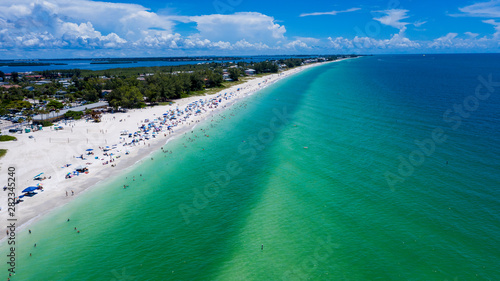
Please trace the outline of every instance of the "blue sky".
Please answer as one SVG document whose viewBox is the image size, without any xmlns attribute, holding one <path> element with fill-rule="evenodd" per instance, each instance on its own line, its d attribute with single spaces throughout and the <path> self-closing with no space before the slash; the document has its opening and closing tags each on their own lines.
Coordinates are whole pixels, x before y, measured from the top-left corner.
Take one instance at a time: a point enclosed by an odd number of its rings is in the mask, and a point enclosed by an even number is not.
<svg viewBox="0 0 500 281">
<path fill-rule="evenodd" d="M 295 54 L 337 54 L 460 53 L 498 52 L 500 48 L 500 0 L 482 1 L 404 1 L 392 0 L 378 1 L 275 1 L 251 0 L 140 1 L 128 0 L 116 1 L 62 0 L 0 0 L 0 58 L 51 58 L 151 56 Z"/>
</svg>

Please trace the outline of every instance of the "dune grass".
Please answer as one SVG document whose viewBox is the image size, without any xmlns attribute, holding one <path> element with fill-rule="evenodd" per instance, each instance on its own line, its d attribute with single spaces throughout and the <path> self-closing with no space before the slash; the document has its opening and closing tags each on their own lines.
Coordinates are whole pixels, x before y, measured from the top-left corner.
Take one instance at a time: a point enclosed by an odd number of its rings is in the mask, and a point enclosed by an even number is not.
<svg viewBox="0 0 500 281">
<path fill-rule="evenodd" d="M 0 142 L 7 141 L 17 140 L 17 138 L 13 136 L 5 135 L 1 135 L 0 138 Z"/>
</svg>

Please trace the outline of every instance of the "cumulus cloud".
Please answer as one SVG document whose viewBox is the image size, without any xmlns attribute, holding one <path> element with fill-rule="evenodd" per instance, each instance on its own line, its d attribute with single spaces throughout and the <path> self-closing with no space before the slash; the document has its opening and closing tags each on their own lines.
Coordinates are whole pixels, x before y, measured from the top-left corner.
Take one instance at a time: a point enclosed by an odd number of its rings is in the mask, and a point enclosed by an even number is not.
<svg viewBox="0 0 500 281">
<path fill-rule="evenodd" d="M 362 51 L 360 52 L 383 50 L 413 50 L 417 49 L 421 47 L 421 43 L 413 41 L 399 33 L 394 35 L 389 39 L 377 39 L 369 37 L 363 37 L 357 36 L 352 39 L 341 37 L 331 38 L 333 37 L 327 37 L 328 45 L 332 48 L 336 50 L 344 50 L 346 51 L 351 50 Z"/>
<path fill-rule="evenodd" d="M 326 38 L 298 37 L 287 38 L 285 25 L 271 16 L 256 12 L 243 12 L 231 14 L 216 14 L 195 16 L 159 14 L 139 4 L 114 3 L 86 0 L 61 1 L 57 0 L 18 0 L 14 1 L 0 1 L 0 57 L 12 57 L 15 52 L 20 57 L 26 57 L 30 53 L 37 57 L 59 56 L 64 52 L 69 56 L 128 56 L 210 54 L 264 54 L 350 52 L 371 53 L 384 52 L 413 52 L 428 49 L 440 51 L 459 48 L 466 50 L 478 49 L 483 50 L 498 50 L 500 38 L 500 22 L 496 19 L 500 13 L 498 7 L 500 0 L 480 3 L 459 9 L 464 15 L 484 17 L 483 23 L 493 26 L 494 34 L 480 38 L 479 34 L 468 32 L 462 34 L 463 38 L 454 32 L 433 40 L 415 41 L 407 38 L 404 32 L 409 24 L 420 28 L 426 21 L 405 22 L 409 10 L 395 9 L 376 11 L 377 15 L 374 19 L 383 24 L 400 30 L 388 38 L 358 37 L 350 38 L 333 36 Z M 182 23 L 195 23 L 195 31 L 186 35 L 176 29 L 177 24 Z M 361 8 L 352 8 L 348 10 L 300 14 L 302 16 L 335 15 L 342 13 L 357 11 Z"/>
<path fill-rule="evenodd" d="M 436 39 L 431 43 L 430 42 L 429 47 L 434 48 L 447 48 L 453 46 L 454 44 L 453 42 L 455 38 L 456 38 L 458 34 L 456 33 L 448 33 L 447 35 L 440 37 Z"/>
<path fill-rule="evenodd" d="M 329 45 L 329 47 L 333 48 L 335 50 L 340 50 L 345 49 L 350 50 L 354 48 L 354 46 L 351 40 L 341 37 L 331 38 L 333 37 L 329 37 L 327 38 Z"/>
<path fill-rule="evenodd" d="M 468 32 L 466 32 L 467 37 L 463 38 L 459 37 L 457 33 L 449 33 L 446 35 L 433 40 L 425 47 L 442 51 L 451 49 L 454 50 L 459 50 L 468 51 L 481 49 L 486 50 L 494 50 L 498 49 L 499 45 L 498 34 L 496 38 L 488 37 L 484 36 L 480 38 L 477 38 L 477 34 Z"/>
<path fill-rule="evenodd" d="M 85 22 L 71 21 L 70 15 L 59 14 L 61 7 L 56 3 L 46 1 L 33 3 L 32 1 L 24 1 L 20 0 L 14 5 L 7 5 L 4 3 L 0 3 L 0 26 L 7 27 L 2 34 L 2 46 L 7 46 L 11 48 L 19 47 L 34 48 L 65 48 L 69 47 L 90 48 L 109 48 L 118 46 L 127 42 L 116 34 L 112 32 L 106 35 L 96 30 L 90 21 Z"/>
<path fill-rule="evenodd" d="M 252 42 L 260 42 L 266 44 L 273 44 L 284 39 L 284 34 L 286 30 L 284 26 L 277 24 L 274 18 L 257 12 L 242 12 L 228 15 L 217 14 L 189 17 L 189 20 L 196 22 L 199 35 L 212 41 L 226 40 L 233 41 L 246 40 Z"/>
<path fill-rule="evenodd" d="M 338 11 L 322 12 L 304 13 L 300 14 L 300 17 L 311 16 L 328 15 L 336 15 L 340 13 L 354 12 L 355 11 L 361 10 L 361 8 L 351 8 L 349 9 Z"/>
<path fill-rule="evenodd" d="M 308 44 L 298 39 L 293 41 L 292 41 L 284 45 L 285 48 L 297 50 L 300 49 L 312 49 L 311 47 L 307 45 Z"/>
<path fill-rule="evenodd" d="M 133 48 L 137 49 L 148 48 L 155 50 L 170 49 L 208 49 L 212 48 L 220 50 L 239 49 L 247 48 L 252 49 L 264 49 L 287 42 L 285 35 L 286 30 L 284 26 L 277 23 L 274 18 L 260 13 L 251 12 L 222 15 L 185 16 L 157 14 L 142 6 L 135 4 L 117 3 L 83 0 L 66 1 L 50 0 L 33 2 L 32 0 L 19 0 L 14 3 L 0 2 L 0 48 L 41 48 L 92 49 Z M 198 33 L 185 37 L 178 33 L 174 32 L 175 25 L 180 22 L 186 23 L 195 22 Z"/>
</svg>

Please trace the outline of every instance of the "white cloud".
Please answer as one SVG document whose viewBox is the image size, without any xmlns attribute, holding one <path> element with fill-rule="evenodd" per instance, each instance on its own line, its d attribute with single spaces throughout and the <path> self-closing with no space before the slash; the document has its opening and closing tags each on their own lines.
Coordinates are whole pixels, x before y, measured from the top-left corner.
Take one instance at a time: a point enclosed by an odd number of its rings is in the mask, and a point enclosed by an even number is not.
<svg viewBox="0 0 500 281">
<path fill-rule="evenodd" d="M 274 18 L 260 13 L 252 12 L 244 12 L 226 15 L 217 14 L 189 17 L 190 20 L 197 23 L 197 28 L 201 37 L 214 41 L 226 40 L 232 42 L 242 40 L 253 42 L 261 42 L 265 44 L 273 44 L 284 39 L 284 34 L 286 30 L 284 26 L 277 24 Z"/>
<path fill-rule="evenodd" d="M 459 34 L 455 33 L 448 33 L 447 35 L 443 36 L 433 40 L 433 41 L 429 46 L 429 47 L 434 48 L 447 48 L 453 46 L 453 41 L 457 36 Z"/>
<path fill-rule="evenodd" d="M 352 40 L 342 37 L 338 37 L 334 38 L 328 37 L 328 46 L 336 50 L 354 50 L 362 52 L 370 52 L 378 50 L 413 50 L 417 49 L 421 47 L 421 43 L 413 41 L 405 37 L 402 32 L 392 35 L 391 39 L 377 39 L 369 37 L 361 37 L 355 36 Z"/>
<path fill-rule="evenodd" d="M 354 46 L 351 40 L 341 37 L 337 37 L 334 39 L 330 37 L 327 38 L 327 39 L 330 46 L 332 48 L 335 50 L 340 50 L 345 49 L 350 50 L 354 48 Z"/>
<path fill-rule="evenodd" d="M 390 10 L 376 11 L 375 12 L 383 13 L 386 15 L 378 18 L 374 18 L 374 20 L 376 20 L 385 25 L 387 25 L 404 31 L 409 23 L 407 22 L 402 22 L 400 21 L 409 17 L 405 14 L 407 14 L 408 10 L 400 9 L 388 9 Z"/>
<path fill-rule="evenodd" d="M 458 16 L 477 17 L 500 18 L 500 0 L 490 0 L 492 1 L 478 3 L 463 7 L 458 9 L 464 14 L 452 14 L 449 16 Z"/>
<path fill-rule="evenodd" d="M 468 32 L 462 34 L 463 38 L 454 32 L 433 40 L 423 41 L 413 41 L 405 36 L 406 27 L 410 24 L 420 28 L 426 21 L 405 22 L 409 10 L 395 9 L 376 11 L 379 16 L 375 18 L 378 22 L 400 30 L 386 39 L 367 37 L 331 37 L 325 38 L 297 37 L 287 38 L 285 26 L 278 20 L 271 16 L 256 12 L 244 12 L 232 14 L 218 14 L 194 16 L 174 15 L 156 13 L 141 5 L 83 0 L 64 1 L 56 0 L 18 0 L 9 2 L 0 0 L 0 56 L 5 57 L 19 56 L 26 57 L 31 53 L 33 57 L 58 56 L 64 53 L 68 56 L 124 56 L 131 55 L 140 56 L 222 54 L 281 54 L 342 52 L 347 53 L 419 52 L 427 49 L 443 51 L 459 49 L 468 50 L 498 50 L 500 38 L 500 23 L 496 19 L 500 0 L 481 3 L 461 8 L 463 15 L 489 17 L 482 22 L 493 26 L 496 32 L 492 35 L 479 38 L 479 34 Z M 191 33 L 187 36 L 176 30 L 176 25 L 180 23 L 195 23 L 197 32 Z M 300 16 L 333 15 L 361 10 L 358 7 L 345 10 L 304 14 Z"/>
<path fill-rule="evenodd" d="M 489 38 L 485 36 L 477 39 L 477 34 L 468 32 L 466 32 L 467 38 L 460 38 L 457 33 L 449 33 L 442 37 L 435 39 L 428 43 L 428 48 L 440 50 L 461 50 L 465 51 L 478 50 L 498 50 L 499 42 L 498 38 Z"/>
<path fill-rule="evenodd" d="M 91 22 L 83 23 L 79 25 L 74 23 L 64 22 L 66 23 L 62 23 L 60 29 L 59 27 L 59 32 L 64 36 L 72 37 L 73 38 L 77 38 L 79 37 L 84 39 L 93 38 L 98 38 L 102 37 L 100 32 L 95 30 Z"/>
<path fill-rule="evenodd" d="M 292 41 L 284 45 L 285 48 L 297 50 L 300 49 L 313 49 L 304 42 L 298 39 L 293 41 Z"/>
<path fill-rule="evenodd" d="M 116 34 L 112 32 L 105 36 L 101 32 L 96 30 L 90 21 L 82 22 L 76 21 L 71 21 L 71 16 L 59 12 L 65 8 L 66 2 L 60 5 L 56 2 L 50 2 L 46 1 L 33 3 L 34 2 L 20 0 L 16 2 L 16 5 L 7 5 L 4 3 L 0 3 L 0 26 L 8 25 L 8 31 L 2 35 L 2 46 L 8 45 L 12 48 L 16 47 L 42 48 L 63 48 L 68 47 L 91 48 L 114 48 L 127 42 Z M 88 1 L 77 1 L 80 2 L 90 2 Z"/>
<path fill-rule="evenodd" d="M 470 38 L 475 38 L 480 35 L 477 33 L 467 32 L 463 33 L 468 36 Z"/>
<path fill-rule="evenodd" d="M 267 45 L 262 43 L 257 43 L 253 44 L 248 42 L 244 39 L 242 39 L 234 44 L 234 49 L 245 49 L 264 50 L 269 49 L 271 48 Z"/>
<path fill-rule="evenodd" d="M 244 48 L 259 49 L 265 49 L 272 45 L 281 44 L 287 41 L 284 35 L 286 31 L 285 27 L 281 25 L 272 17 L 260 13 L 250 12 L 229 15 L 173 16 L 154 13 L 141 5 L 83 0 L 66 1 L 50 0 L 33 2 L 32 0 L 19 0 L 14 3 L 8 3 L 0 0 L 0 48 L 59 48 L 88 49 L 93 50 L 101 48 L 151 48 L 155 50 L 166 49 L 240 49 Z M 186 37 L 173 31 L 177 22 L 196 22 L 199 33 Z"/>
<path fill-rule="evenodd" d="M 354 12 L 355 11 L 361 10 L 361 8 L 352 8 L 348 9 L 339 11 L 321 12 L 308 13 L 304 13 L 300 14 L 300 17 L 311 16 L 328 15 L 336 15 L 340 13 Z"/>
<path fill-rule="evenodd" d="M 498 39 L 500 39 L 500 22 L 496 22 L 495 20 L 491 19 L 487 20 L 485 20 L 482 22 L 493 25 L 496 32 L 493 34 L 493 38 Z"/>
<path fill-rule="evenodd" d="M 412 24 L 416 27 L 419 27 L 428 22 L 426 21 L 417 21 Z"/>
<path fill-rule="evenodd" d="M 177 33 L 173 34 L 167 34 L 163 32 L 159 32 L 156 34 L 148 34 L 143 38 L 134 42 L 133 46 L 140 48 L 142 47 L 153 48 L 157 49 L 158 48 L 170 48 L 174 49 L 179 48 L 179 42 L 181 42 L 181 35 Z"/>
<path fill-rule="evenodd" d="M 295 36 L 294 38 L 295 40 L 299 40 L 303 42 L 304 42 L 309 45 L 313 44 L 318 44 L 320 41 L 320 39 L 311 37 L 307 37 Z"/>
</svg>

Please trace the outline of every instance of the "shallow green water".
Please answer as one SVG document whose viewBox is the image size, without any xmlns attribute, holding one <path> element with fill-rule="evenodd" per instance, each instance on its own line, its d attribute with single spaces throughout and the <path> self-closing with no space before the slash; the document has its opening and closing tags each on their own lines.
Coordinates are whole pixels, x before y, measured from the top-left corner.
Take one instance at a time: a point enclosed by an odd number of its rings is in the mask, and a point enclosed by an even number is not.
<svg viewBox="0 0 500 281">
<path fill-rule="evenodd" d="M 110 179 L 30 227 L 33 234 L 18 234 L 18 257 L 17 274 L 11 280 L 500 280 L 497 267 L 500 256 L 499 151 L 499 97 L 494 95 L 482 102 L 456 130 L 451 129 L 452 123 L 443 121 L 443 112 L 472 93 L 478 83 L 477 75 L 500 74 L 490 58 L 468 60 L 458 57 L 436 56 L 433 63 L 416 56 L 383 56 L 357 59 L 312 68 L 269 87 L 196 128 L 190 133 L 165 145 L 173 154 L 156 153 L 122 175 Z M 416 142 L 431 138 L 434 127 L 442 127 L 448 138 L 421 161 L 415 157 L 411 176 L 398 170 L 402 158 L 419 156 Z M 386 180 L 390 172 L 400 180 L 392 185 Z M 6 266 L 2 263 L 1 270 L 7 275 Z"/>
</svg>

